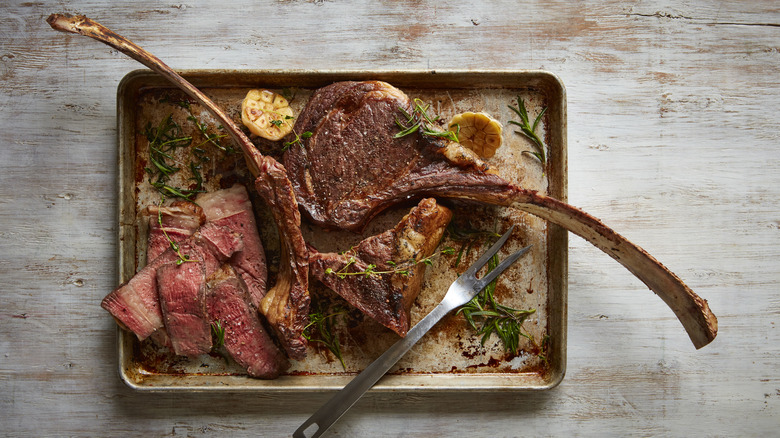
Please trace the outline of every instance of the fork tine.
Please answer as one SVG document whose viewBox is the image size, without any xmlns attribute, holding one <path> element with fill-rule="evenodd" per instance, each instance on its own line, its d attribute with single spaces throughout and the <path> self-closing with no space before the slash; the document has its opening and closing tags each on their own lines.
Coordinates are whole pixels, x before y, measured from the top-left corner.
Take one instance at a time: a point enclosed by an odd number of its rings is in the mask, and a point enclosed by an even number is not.
<svg viewBox="0 0 780 438">
<path fill-rule="evenodd" d="M 533 245 L 528 246 L 523 248 L 512 254 L 503 260 L 493 269 L 475 283 L 473 288 L 477 291 L 480 291 L 491 282 L 495 279 L 505 270 L 513 264 L 517 260 L 531 249 Z"/>
<path fill-rule="evenodd" d="M 475 277 L 477 272 L 484 266 L 485 266 L 492 256 L 496 254 L 504 244 L 511 234 L 515 226 L 513 225 L 502 235 L 495 244 L 490 247 L 474 264 L 461 274 L 460 278 L 464 278 L 467 276 Z"/>
</svg>

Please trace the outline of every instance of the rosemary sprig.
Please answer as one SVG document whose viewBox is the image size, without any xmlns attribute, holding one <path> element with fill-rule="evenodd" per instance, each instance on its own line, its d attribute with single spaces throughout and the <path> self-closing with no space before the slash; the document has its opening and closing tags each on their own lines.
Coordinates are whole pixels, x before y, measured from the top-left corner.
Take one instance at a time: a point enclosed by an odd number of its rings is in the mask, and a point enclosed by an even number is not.
<svg viewBox="0 0 780 438">
<path fill-rule="evenodd" d="M 336 271 L 328 267 L 325 271 L 326 274 L 332 274 L 341 279 L 345 279 L 349 276 L 367 276 L 387 274 L 399 274 L 407 277 L 411 272 L 411 268 L 421 263 L 431 266 L 434 258 L 441 255 L 450 255 L 455 254 L 455 250 L 449 246 L 429 256 L 416 261 L 412 259 L 399 263 L 392 261 L 385 261 L 386 264 L 392 267 L 392 269 L 382 270 L 376 270 L 377 264 L 368 264 L 364 270 L 360 271 L 349 271 L 350 266 L 354 265 L 358 261 L 354 256 L 350 256 L 347 263 L 340 270 Z"/>
<path fill-rule="evenodd" d="M 304 338 L 311 342 L 321 343 L 329 349 L 340 362 L 346 372 L 346 366 L 342 356 L 340 344 L 338 336 L 334 333 L 334 327 L 347 312 L 346 310 L 339 306 L 335 306 L 329 314 L 320 308 L 309 314 L 310 321 L 303 331 Z"/>
<path fill-rule="evenodd" d="M 523 99 L 518 96 L 517 98 L 518 106 L 514 107 L 510 105 L 508 107 L 520 117 L 521 123 L 510 119 L 509 123 L 520 127 L 520 131 L 514 131 L 517 133 L 525 136 L 531 140 L 535 145 L 538 151 L 527 151 L 525 152 L 535 157 L 544 165 L 546 164 L 545 144 L 535 131 L 540 121 L 547 109 L 547 106 L 539 113 L 532 124 L 530 124 L 528 114 Z"/>
<path fill-rule="evenodd" d="M 213 345 L 212 349 L 215 350 L 225 345 L 225 330 L 220 320 L 217 320 L 211 323 L 211 331 L 212 335 Z"/>
<path fill-rule="evenodd" d="M 423 135 L 444 138 L 458 143 L 457 133 L 447 130 L 439 130 L 435 129 L 436 123 L 439 119 L 439 116 L 432 117 L 428 114 L 429 104 L 425 104 L 421 99 L 415 97 L 412 113 L 410 113 L 400 106 L 398 110 L 402 113 L 406 120 L 402 121 L 396 118 L 396 124 L 402 130 L 395 135 L 394 138 L 400 138 L 411 134 L 419 130 Z"/>
<path fill-rule="evenodd" d="M 516 309 L 498 303 L 494 296 L 496 279 L 484 288 L 483 291 L 466 304 L 457 310 L 457 314 L 462 314 L 471 328 L 481 335 L 481 345 L 485 344 L 492 334 L 496 334 L 504 346 L 504 350 L 515 354 L 518 353 L 520 336 L 532 339 L 522 329 L 522 325 L 529 316 L 535 313 L 535 309 L 526 310 Z M 495 255 L 488 261 L 488 272 L 499 265 L 499 256 Z"/>
<path fill-rule="evenodd" d="M 446 230 L 448 236 L 455 241 L 462 241 L 454 266 L 457 267 L 460 263 L 464 255 L 466 255 L 475 247 L 481 246 L 483 242 L 490 239 L 494 240 L 500 237 L 501 235 L 495 232 L 476 229 L 470 226 L 466 227 L 460 227 L 450 222 Z"/>
<path fill-rule="evenodd" d="M 180 265 L 186 262 L 193 262 L 198 261 L 192 259 L 186 254 L 182 254 L 179 244 L 172 239 L 165 230 L 162 221 L 162 206 L 165 199 L 165 195 L 163 194 L 158 205 L 157 221 L 172 250 L 177 254 L 176 264 Z"/>
<path fill-rule="evenodd" d="M 211 353 L 216 354 L 222 357 L 226 364 L 230 362 L 231 358 L 228 352 L 223 348 L 225 344 L 225 329 L 220 320 L 216 320 L 211 323 L 212 346 Z"/>
</svg>

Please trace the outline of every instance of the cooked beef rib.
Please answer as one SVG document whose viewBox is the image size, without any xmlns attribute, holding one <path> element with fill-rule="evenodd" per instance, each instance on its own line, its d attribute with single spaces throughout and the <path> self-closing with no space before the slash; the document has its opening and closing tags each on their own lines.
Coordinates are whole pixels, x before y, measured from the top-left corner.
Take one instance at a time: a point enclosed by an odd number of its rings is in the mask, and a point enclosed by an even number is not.
<svg viewBox="0 0 780 438">
<path fill-rule="evenodd" d="M 410 327 L 410 309 L 420 291 L 427 263 L 421 262 L 433 254 L 452 216 L 451 210 L 437 204 L 434 198 L 425 198 L 392 229 L 362 241 L 344 253 L 321 253 L 310 250 L 310 273 L 351 304 L 370 317 L 404 337 Z M 371 265 L 374 271 L 383 273 L 365 274 Z"/>
<path fill-rule="evenodd" d="M 291 365 L 282 351 L 278 348 L 260 320 L 257 310 L 252 304 L 248 289 L 232 266 L 225 264 L 207 279 L 206 306 L 210 324 L 217 324 L 223 330 L 224 347 L 233 359 L 253 377 L 268 379 L 277 377 Z"/>
<path fill-rule="evenodd" d="M 360 230 L 375 215 L 387 207 L 410 197 L 430 196 L 467 199 L 517 208 L 541 217 L 583 237 L 625 266 L 668 304 L 682 323 L 697 349 L 714 340 L 717 332 L 717 321 L 707 304 L 670 271 L 642 249 L 624 238 L 589 214 L 572 206 L 534 191 L 523 189 L 487 171 L 486 165 L 459 144 L 420 134 L 395 138 L 401 108 L 412 115 L 412 104 L 404 93 L 388 84 L 378 81 L 350 81 L 331 84 L 316 91 L 296 121 L 294 132 L 312 132 L 311 136 L 288 148 L 284 158 L 299 204 L 314 222 L 328 227 Z"/>
<path fill-rule="evenodd" d="M 260 303 L 260 309 L 274 330 L 289 357 L 295 359 L 303 359 L 306 354 L 307 341 L 303 335 L 303 331 L 309 320 L 310 297 L 308 290 L 308 249 L 301 233 L 301 219 L 293 189 L 281 164 L 269 157 L 264 157 L 257 162 L 260 171 L 255 183 L 256 190 L 270 208 L 278 228 L 281 248 L 281 260 L 276 283 L 267 293 Z"/>
</svg>

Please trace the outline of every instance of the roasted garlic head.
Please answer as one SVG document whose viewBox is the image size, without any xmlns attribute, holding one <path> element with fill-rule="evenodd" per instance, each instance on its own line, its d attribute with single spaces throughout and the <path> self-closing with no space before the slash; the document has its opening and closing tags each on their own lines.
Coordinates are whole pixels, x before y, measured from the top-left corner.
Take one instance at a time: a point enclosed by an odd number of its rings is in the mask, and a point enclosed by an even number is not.
<svg viewBox="0 0 780 438">
<path fill-rule="evenodd" d="M 265 89 L 253 89 L 248 92 L 242 103 L 241 115 L 243 124 L 254 134 L 273 141 L 280 140 L 292 131 L 294 119 L 292 110 L 287 100 L 279 94 Z"/>
<path fill-rule="evenodd" d="M 483 158 L 489 158 L 493 156 L 498 148 L 502 145 L 502 132 L 503 128 L 501 123 L 485 113 L 465 112 L 454 116 L 450 121 L 448 125 L 449 130 L 456 133 L 459 141 L 462 145 L 470 149 Z"/>
</svg>

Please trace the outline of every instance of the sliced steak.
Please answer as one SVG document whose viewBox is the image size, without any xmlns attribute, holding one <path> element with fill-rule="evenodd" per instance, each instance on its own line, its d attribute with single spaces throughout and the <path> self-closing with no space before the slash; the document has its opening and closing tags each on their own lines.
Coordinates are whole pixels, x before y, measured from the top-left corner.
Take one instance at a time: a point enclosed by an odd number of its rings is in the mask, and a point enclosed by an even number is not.
<svg viewBox="0 0 780 438">
<path fill-rule="evenodd" d="M 206 306 L 210 323 L 219 325 L 224 331 L 224 346 L 231 357 L 253 377 L 268 379 L 276 378 L 291 365 L 284 354 L 275 344 L 261 322 L 256 308 L 252 304 L 246 286 L 231 265 L 225 264 L 207 279 Z"/>
<path fill-rule="evenodd" d="M 190 261 L 181 263 L 178 259 L 159 266 L 157 270 L 157 281 L 160 304 L 166 329 L 175 354 L 193 357 L 210 351 L 212 344 L 211 331 L 205 305 L 205 288 L 206 278 L 214 272 L 235 253 L 242 249 L 243 245 L 239 235 L 232 232 L 229 228 L 207 223 L 193 237 L 180 244 L 180 252 L 188 257 Z"/>
<path fill-rule="evenodd" d="M 121 326 L 134 333 L 141 340 L 145 339 L 164 326 L 163 311 L 160 304 L 160 297 L 158 291 L 158 279 L 157 270 L 164 265 L 175 265 L 180 258 L 170 247 L 139 271 L 128 281 L 107 295 L 100 305 L 111 314 Z M 198 260 L 226 259 L 225 253 L 230 252 L 230 240 L 237 237 L 224 228 L 213 226 L 207 224 L 186 240 L 180 243 L 180 251 L 184 254 L 192 253 L 191 259 Z M 205 274 L 211 273 L 218 267 L 215 262 L 208 262 Z M 196 251 L 205 252 L 207 255 L 196 255 Z"/>
<path fill-rule="evenodd" d="M 240 235 L 243 242 L 243 249 L 232 256 L 230 263 L 247 286 L 253 306 L 258 309 L 260 301 L 266 294 L 267 268 L 264 249 L 259 235 L 251 202 L 245 187 L 237 183 L 230 188 L 200 195 L 196 200 L 197 204 L 202 208 L 208 223 L 223 226 Z"/>
<path fill-rule="evenodd" d="M 284 161 L 301 207 L 314 222 L 329 227 L 359 230 L 376 214 L 387 207 L 409 197 L 431 196 L 467 199 L 516 208 L 541 217 L 581 236 L 625 266 L 668 304 L 682 323 L 697 348 L 707 345 L 717 334 L 717 320 L 706 303 L 670 271 L 641 248 L 626 239 L 589 214 L 565 203 L 538 193 L 518 187 L 487 171 L 485 164 L 460 145 L 420 134 L 394 138 L 399 131 L 395 120 L 401 117 L 400 108 L 412 115 L 412 104 L 405 94 L 386 83 L 376 81 L 335 83 L 316 91 L 296 121 L 294 131 L 300 133 L 310 131 L 312 135 L 286 150 Z"/>
<path fill-rule="evenodd" d="M 151 205 L 147 209 L 149 220 L 149 234 L 146 255 L 148 264 L 161 255 L 166 250 L 171 247 L 171 242 L 178 244 L 188 238 L 205 222 L 206 218 L 201 207 L 189 201 L 175 201 L 168 206 Z M 151 333 L 151 338 L 159 345 L 174 349 L 164 326 Z"/>
<path fill-rule="evenodd" d="M 113 316 L 119 325 L 135 334 L 139 340 L 144 340 L 164 326 L 157 290 L 156 272 L 158 267 L 165 263 L 174 261 L 178 258 L 174 251 L 169 249 L 139 271 L 128 281 L 107 295 L 101 302 L 101 306 Z"/>
<path fill-rule="evenodd" d="M 364 240 L 342 254 L 310 252 L 310 270 L 313 275 L 359 310 L 404 337 L 410 327 L 410 309 L 422 286 L 422 281 L 427 264 L 420 262 L 433 254 L 452 216 L 450 210 L 437 204 L 435 199 L 429 198 L 423 200 L 392 229 Z M 371 265 L 373 271 L 385 273 L 349 275 L 368 271 Z"/>
<path fill-rule="evenodd" d="M 260 172 L 255 182 L 256 190 L 269 206 L 273 214 L 279 231 L 281 248 L 281 257 L 279 271 L 275 285 L 270 289 L 260 303 L 260 309 L 267 319 L 290 358 L 301 359 L 305 357 L 307 342 L 303 335 L 303 331 L 309 320 L 310 297 L 308 291 L 308 249 L 301 233 L 300 224 L 300 215 L 293 189 L 281 164 L 267 156 L 257 161 Z"/>
</svg>

